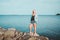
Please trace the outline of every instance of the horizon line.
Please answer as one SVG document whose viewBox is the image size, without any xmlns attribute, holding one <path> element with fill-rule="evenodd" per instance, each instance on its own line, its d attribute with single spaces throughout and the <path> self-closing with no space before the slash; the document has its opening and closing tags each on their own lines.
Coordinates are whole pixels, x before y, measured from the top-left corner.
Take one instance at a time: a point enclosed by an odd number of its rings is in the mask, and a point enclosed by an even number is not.
<svg viewBox="0 0 60 40">
<path fill-rule="evenodd" d="M 0 15 L 0 16 L 4 16 L 4 15 Z M 15 16 L 15 15 L 12 15 L 12 16 Z M 19 15 L 16 15 L 16 16 L 19 16 Z M 29 16 L 29 15 L 26 15 L 26 16 Z M 7 16 L 9 16 L 8 14 Z M 22 16 L 21 14 L 20 16 Z M 38 16 L 39 16 L 39 15 Z"/>
</svg>

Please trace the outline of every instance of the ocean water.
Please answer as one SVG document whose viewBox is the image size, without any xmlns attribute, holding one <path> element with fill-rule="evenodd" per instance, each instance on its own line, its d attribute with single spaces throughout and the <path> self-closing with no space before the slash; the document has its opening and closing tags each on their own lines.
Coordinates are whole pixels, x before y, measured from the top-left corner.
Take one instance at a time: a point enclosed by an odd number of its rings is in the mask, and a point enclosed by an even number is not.
<svg viewBox="0 0 60 40">
<path fill-rule="evenodd" d="M 37 31 L 37 32 L 39 35 L 43 35 L 44 36 L 49 37 L 50 40 L 60 40 L 60 16 L 48 16 L 44 15 L 46 16 L 38 16 Z M 29 32 L 29 28 L 30 20 L 31 16 L 29 15 L 30 16 L 24 15 L 19 16 L 21 15 L 0 15 L 0 27 L 7 29 L 10 28 L 15 28 L 20 31 L 25 32 Z M 31 30 L 34 31 L 34 28 Z"/>
</svg>

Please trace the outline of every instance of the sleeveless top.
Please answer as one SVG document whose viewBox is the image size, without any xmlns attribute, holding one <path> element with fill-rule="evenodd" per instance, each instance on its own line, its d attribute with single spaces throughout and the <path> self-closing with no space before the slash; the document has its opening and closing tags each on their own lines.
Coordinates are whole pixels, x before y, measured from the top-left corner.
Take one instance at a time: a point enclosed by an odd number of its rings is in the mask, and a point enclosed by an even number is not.
<svg viewBox="0 0 60 40">
<path fill-rule="evenodd" d="M 32 16 L 31 19 L 31 21 L 35 21 L 35 16 Z"/>
</svg>

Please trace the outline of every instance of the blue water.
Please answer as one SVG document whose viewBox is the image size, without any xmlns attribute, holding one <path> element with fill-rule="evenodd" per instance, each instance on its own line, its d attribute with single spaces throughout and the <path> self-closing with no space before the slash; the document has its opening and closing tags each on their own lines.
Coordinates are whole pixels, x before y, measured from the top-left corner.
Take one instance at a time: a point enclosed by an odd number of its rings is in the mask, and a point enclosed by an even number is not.
<svg viewBox="0 0 60 40">
<path fill-rule="evenodd" d="M 41 35 L 46 36 L 50 38 L 50 40 L 60 40 L 60 16 L 38 16 L 37 31 L 37 33 Z M 14 15 L 9 15 L 3 16 L 5 15 L 0 15 L 0 27 L 8 29 L 9 28 L 15 28 L 20 31 L 25 32 L 29 32 L 30 17 L 32 16 L 26 16 L 20 15 L 22 16 L 17 15 L 13 16 Z M 33 31 L 33 30 L 32 29 L 32 31 Z"/>
</svg>

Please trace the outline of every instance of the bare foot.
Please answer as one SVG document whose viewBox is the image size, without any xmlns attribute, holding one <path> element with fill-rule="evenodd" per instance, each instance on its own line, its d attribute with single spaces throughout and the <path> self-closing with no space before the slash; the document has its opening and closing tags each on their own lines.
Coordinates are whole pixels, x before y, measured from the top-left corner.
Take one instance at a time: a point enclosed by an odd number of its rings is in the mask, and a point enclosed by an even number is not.
<svg viewBox="0 0 60 40">
<path fill-rule="evenodd" d="M 36 33 L 32 34 L 35 36 L 39 36 L 40 35 Z"/>
<path fill-rule="evenodd" d="M 33 32 L 30 32 L 30 36 L 33 36 Z"/>
</svg>

